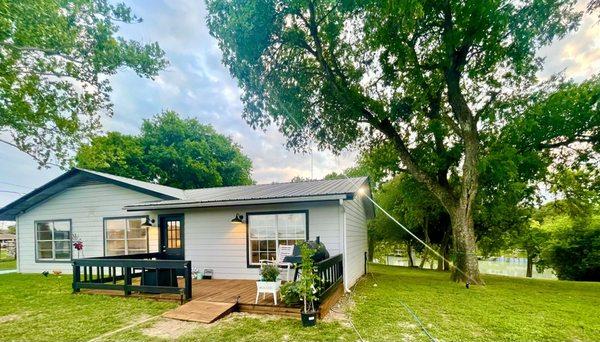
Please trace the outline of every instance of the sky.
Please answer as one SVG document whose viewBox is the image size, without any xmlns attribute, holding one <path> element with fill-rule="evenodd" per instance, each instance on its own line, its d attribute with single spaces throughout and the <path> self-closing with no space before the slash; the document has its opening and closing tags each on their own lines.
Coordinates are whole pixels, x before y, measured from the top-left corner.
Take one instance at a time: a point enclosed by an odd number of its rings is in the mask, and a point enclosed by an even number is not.
<svg viewBox="0 0 600 342">
<path fill-rule="evenodd" d="M 242 104 L 239 98 L 240 92 L 235 81 L 221 62 L 221 54 L 215 39 L 209 35 L 205 20 L 206 13 L 203 1 L 195 0 L 159 1 L 125 1 L 135 13 L 144 19 L 143 23 L 123 26 L 119 34 L 127 38 L 147 42 L 157 41 L 171 64 L 153 80 L 139 78 L 132 72 L 125 70 L 111 77 L 113 90 L 111 99 L 114 104 L 114 116 L 103 119 L 103 131 L 117 131 L 129 134 L 137 134 L 143 118 L 149 118 L 164 110 L 175 110 L 185 117 L 197 118 L 200 122 L 213 125 L 218 132 L 230 136 L 253 161 L 252 177 L 259 183 L 264 183 L 288 181 L 295 176 L 311 177 L 311 156 L 306 154 L 296 154 L 285 149 L 285 138 L 274 126 L 265 131 L 254 130 L 241 118 Z M 557 72 L 564 71 L 567 77 L 580 81 L 600 71 L 600 23 L 598 17 L 586 15 L 579 30 L 541 50 L 539 55 L 546 58 L 545 69 L 539 76 L 545 78 Z M 39 169 L 33 159 L 13 148 L 0 143 L 0 190 L 9 192 L 0 192 L 0 207 L 12 202 L 20 196 L 60 175 L 63 171 L 57 168 Z M 354 164 L 357 152 L 350 150 L 337 156 L 327 151 L 313 151 L 313 178 L 320 178 L 333 171 L 338 172 Z"/>
</svg>

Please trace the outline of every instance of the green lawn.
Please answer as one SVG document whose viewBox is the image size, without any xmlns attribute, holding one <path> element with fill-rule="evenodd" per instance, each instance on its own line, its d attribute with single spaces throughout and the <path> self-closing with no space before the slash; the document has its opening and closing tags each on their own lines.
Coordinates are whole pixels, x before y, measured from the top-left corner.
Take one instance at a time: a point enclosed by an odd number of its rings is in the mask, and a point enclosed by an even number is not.
<svg viewBox="0 0 600 342">
<path fill-rule="evenodd" d="M 40 274 L 23 275 L 19 274 L 5 274 L 0 276 L 0 340 L 5 341 L 15 340 L 40 341 L 61 341 L 88 340 L 109 331 L 114 330 L 125 325 L 133 320 L 138 320 L 156 315 L 176 306 L 176 304 L 127 298 L 120 298 L 95 295 L 71 295 L 71 277 L 67 275 L 59 277 L 51 275 L 46 278 Z"/>
<path fill-rule="evenodd" d="M 16 269 L 16 260 L 8 257 L 6 251 L 2 250 L 0 252 L 0 271 L 3 270 L 9 270 Z"/>
<path fill-rule="evenodd" d="M 385 266 L 371 266 L 372 274 L 360 281 L 347 306 L 354 325 L 366 341 L 428 340 L 402 303 L 408 305 L 419 317 L 428 330 L 435 338 L 447 341 L 466 340 L 494 341 L 507 340 L 532 341 L 600 341 L 600 283 L 583 283 L 486 276 L 486 286 L 475 286 L 468 290 L 462 285 L 450 282 L 446 273 Z M 96 295 L 70 295 L 69 277 L 47 279 L 39 275 L 0 275 L 0 340 L 22 339 L 31 340 L 85 340 L 126 325 L 131 322 L 156 315 L 170 308 L 173 304 L 135 299 L 114 298 Z M 171 340 L 157 336 L 171 329 L 184 334 L 178 338 L 182 341 L 251 341 L 274 340 L 308 341 L 315 340 L 357 340 L 359 335 L 343 320 L 320 322 L 316 328 L 302 328 L 298 320 L 236 314 L 209 326 L 190 323 L 174 323 L 168 320 L 159 319 L 111 336 L 108 340 Z"/>
</svg>

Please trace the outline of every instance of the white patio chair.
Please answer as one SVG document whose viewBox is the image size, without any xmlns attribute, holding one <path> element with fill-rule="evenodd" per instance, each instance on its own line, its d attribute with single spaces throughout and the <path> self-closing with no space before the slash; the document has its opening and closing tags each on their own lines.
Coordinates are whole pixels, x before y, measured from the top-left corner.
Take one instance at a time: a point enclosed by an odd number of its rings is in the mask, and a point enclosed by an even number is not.
<svg viewBox="0 0 600 342">
<path fill-rule="evenodd" d="M 286 268 L 286 276 L 285 281 L 289 281 L 291 266 L 292 268 L 293 264 L 288 262 L 284 262 L 285 257 L 293 255 L 294 245 L 279 245 L 279 248 L 277 252 L 277 259 L 273 260 L 263 259 L 259 260 L 260 266 L 267 264 L 275 265 L 280 268 Z"/>
<path fill-rule="evenodd" d="M 286 274 L 286 282 L 289 281 L 290 272 L 291 266 L 292 268 L 292 263 L 286 262 L 284 261 L 285 257 L 293 255 L 294 247 L 294 245 L 279 245 L 279 249 L 277 255 L 277 263 L 279 267 L 283 267 L 287 269 Z"/>
</svg>

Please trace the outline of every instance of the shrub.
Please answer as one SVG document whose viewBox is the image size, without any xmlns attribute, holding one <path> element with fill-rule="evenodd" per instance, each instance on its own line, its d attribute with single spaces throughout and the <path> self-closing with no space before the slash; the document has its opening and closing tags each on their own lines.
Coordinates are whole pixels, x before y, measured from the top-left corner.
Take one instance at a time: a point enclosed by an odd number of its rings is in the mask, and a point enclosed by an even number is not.
<svg viewBox="0 0 600 342">
<path fill-rule="evenodd" d="M 295 305 L 301 302 L 301 298 L 300 293 L 297 282 L 287 282 L 282 285 L 280 289 L 281 296 L 283 301 L 286 305 L 291 306 Z"/>
<path fill-rule="evenodd" d="M 276 281 L 280 273 L 279 269 L 277 266 L 269 264 L 268 264 L 261 266 L 260 274 L 261 276 L 261 280 L 264 281 L 268 282 L 272 282 Z"/>
<path fill-rule="evenodd" d="M 596 219 L 588 223 L 579 222 L 569 228 L 557 231 L 542 252 L 541 259 L 538 263 L 538 269 L 552 268 L 559 279 L 566 280 L 600 281 L 600 220 Z"/>
</svg>

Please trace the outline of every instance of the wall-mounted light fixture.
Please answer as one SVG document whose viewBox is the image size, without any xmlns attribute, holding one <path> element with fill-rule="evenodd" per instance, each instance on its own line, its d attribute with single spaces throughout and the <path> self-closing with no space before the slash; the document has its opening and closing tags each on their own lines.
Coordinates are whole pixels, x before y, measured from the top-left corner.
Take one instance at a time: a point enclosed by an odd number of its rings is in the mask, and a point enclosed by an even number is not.
<svg viewBox="0 0 600 342">
<path fill-rule="evenodd" d="M 141 227 L 144 228 L 148 228 L 153 227 L 153 223 L 156 221 L 153 219 L 149 219 L 151 218 L 147 217 L 145 222 L 141 224 Z"/>
<path fill-rule="evenodd" d="M 244 216 L 238 213 L 237 212 L 235 216 L 231 221 L 231 223 L 244 223 Z"/>
</svg>

